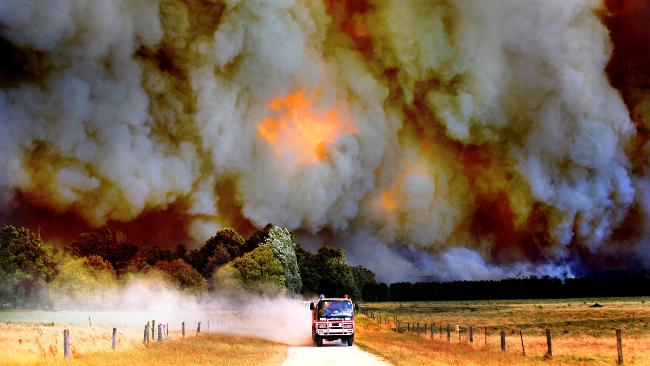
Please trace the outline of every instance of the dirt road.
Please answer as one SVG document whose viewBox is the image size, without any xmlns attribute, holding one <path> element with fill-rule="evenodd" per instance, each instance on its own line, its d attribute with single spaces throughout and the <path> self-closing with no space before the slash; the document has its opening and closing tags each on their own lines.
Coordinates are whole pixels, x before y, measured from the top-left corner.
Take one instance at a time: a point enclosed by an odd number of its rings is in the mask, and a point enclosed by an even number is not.
<svg viewBox="0 0 650 366">
<path fill-rule="evenodd" d="M 352 365 L 389 366 L 387 362 L 371 354 L 361 350 L 356 346 L 349 347 L 340 343 L 338 340 L 334 342 L 324 342 L 324 347 L 302 346 L 293 346 L 289 347 L 288 356 L 282 366 L 289 366 L 308 365 L 312 366 L 329 365 L 341 365 L 342 363 Z"/>
</svg>

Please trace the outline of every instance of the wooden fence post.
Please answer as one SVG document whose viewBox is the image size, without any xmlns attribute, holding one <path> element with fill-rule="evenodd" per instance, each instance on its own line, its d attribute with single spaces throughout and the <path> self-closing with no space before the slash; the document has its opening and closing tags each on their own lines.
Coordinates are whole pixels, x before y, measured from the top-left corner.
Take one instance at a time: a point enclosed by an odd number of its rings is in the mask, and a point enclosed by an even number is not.
<svg viewBox="0 0 650 366">
<path fill-rule="evenodd" d="M 197 326 L 197 330 L 196 332 L 198 336 L 200 334 L 201 322 L 198 322 Z"/>
<path fill-rule="evenodd" d="M 155 320 L 152 320 L 151 323 L 151 339 L 152 341 L 155 340 Z"/>
<path fill-rule="evenodd" d="M 434 324 L 436 323 L 432 322 L 431 323 L 431 329 L 430 327 L 431 333 L 431 338 L 433 339 L 435 331 Z"/>
<path fill-rule="evenodd" d="M 451 333 L 450 324 L 448 324 L 446 329 L 447 331 L 447 340 L 450 341 L 451 337 Z"/>
<path fill-rule="evenodd" d="M 421 323 L 417 322 L 417 334 L 420 335 L 420 324 Z"/>
<path fill-rule="evenodd" d="M 501 343 L 501 350 L 505 352 L 506 350 L 506 338 L 505 331 L 503 329 L 500 331 Z"/>
<path fill-rule="evenodd" d="M 112 349 L 115 350 L 116 348 L 116 335 L 117 329 L 114 327 L 112 330 Z"/>
<path fill-rule="evenodd" d="M 473 344 L 474 340 L 473 328 L 471 325 L 469 328 L 469 340 L 470 344 Z"/>
<path fill-rule="evenodd" d="M 427 331 L 427 323 L 424 323 L 424 331 L 423 333 L 426 337 Z"/>
<path fill-rule="evenodd" d="M 148 328 L 149 324 L 148 321 L 146 325 L 145 323 L 143 339 L 143 342 L 146 346 L 148 343 L 148 333 L 149 335 Z"/>
<path fill-rule="evenodd" d="M 622 336 L 621 329 L 616 329 L 617 349 L 618 356 L 617 363 L 617 364 L 622 365 L 624 362 L 623 358 L 622 341 Z"/>
<path fill-rule="evenodd" d="M 157 337 L 158 342 L 162 341 L 162 325 L 160 324 L 158 324 L 158 339 Z"/>
<path fill-rule="evenodd" d="M 168 331 L 169 327 L 167 322 L 166 324 L 165 329 L 165 333 L 167 340 L 168 338 Z"/>
<path fill-rule="evenodd" d="M 70 330 L 66 329 L 64 331 L 64 359 L 66 359 L 66 360 L 70 358 L 70 346 L 69 335 L 69 331 Z"/>
<path fill-rule="evenodd" d="M 90 317 L 88 318 L 89 322 L 89 327 L 92 327 L 91 318 Z"/>
<path fill-rule="evenodd" d="M 184 340 L 185 336 L 185 322 L 182 322 L 182 337 Z"/>
<path fill-rule="evenodd" d="M 526 355 L 525 350 L 525 348 L 523 338 L 522 332 L 520 329 L 520 336 L 522 348 L 523 357 L 524 356 Z"/>
<path fill-rule="evenodd" d="M 461 340 L 461 326 L 459 325 L 456 326 L 457 328 L 459 343 Z"/>
<path fill-rule="evenodd" d="M 407 332 L 410 332 L 410 322 L 407 322 Z"/>
<path fill-rule="evenodd" d="M 552 338 L 551 331 L 550 329 L 546 329 L 547 347 L 547 352 L 545 356 L 546 359 L 548 359 L 552 358 Z"/>
</svg>

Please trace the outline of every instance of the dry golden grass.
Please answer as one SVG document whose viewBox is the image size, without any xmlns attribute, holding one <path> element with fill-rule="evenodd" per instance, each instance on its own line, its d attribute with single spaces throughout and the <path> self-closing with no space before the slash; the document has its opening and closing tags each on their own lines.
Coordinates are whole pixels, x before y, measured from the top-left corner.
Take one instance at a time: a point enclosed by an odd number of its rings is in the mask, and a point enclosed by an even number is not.
<svg viewBox="0 0 650 366">
<path fill-rule="evenodd" d="M 286 356 L 287 346 L 254 338 L 205 333 L 199 336 L 190 336 L 183 340 L 178 332 L 170 332 L 169 339 L 161 343 L 153 342 L 146 348 L 142 343 L 142 330 L 132 329 L 120 334 L 116 351 L 111 350 L 111 329 L 100 327 L 66 327 L 71 332 L 71 346 L 72 360 L 64 364 L 73 365 L 143 365 L 147 364 L 166 365 L 245 365 L 258 364 L 271 365 L 280 364 Z M 57 326 L 5 324 L 0 324 L 0 365 L 55 365 L 64 363 L 63 356 L 63 327 Z"/>
<path fill-rule="evenodd" d="M 504 364 L 523 365 L 615 365 L 617 353 L 616 349 L 615 328 L 623 329 L 623 346 L 626 365 L 650 365 L 650 352 L 646 349 L 650 343 L 650 307 L 646 306 L 645 299 L 612 300 L 598 299 L 603 308 L 590 308 L 595 301 L 584 300 L 533 302 L 519 301 L 412 303 L 388 303 L 366 304 L 365 309 L 388 317 L 389 324 L 380 324 L 375 320 L 359 317 L 357 343 L 371 352 L 376 353 L 399 365 L 413 365 L 425 362 L 443 365 L 500 365 Z M 405 328 L 407 322 L 425 324 L 436 323 L 436 333 L 432 340 L 431 335 L 399 334 L 394 331 L 393 315 L 398 316 Z M 545 327 L 553 330 L 553 360 L 543 360 L 546 350 Z M 507 349 L 505 353 L 500 351 L 499 328 L 505 329 L 507 336 Z M 452 329 L 452 342 L 447 342 L 446 329 L 441 336 L 438 329 L 441 324 L 445 327 L 449 323 Z M 470 347 L 467 332 L 468 325 L 475 327 L 475 343 Z M 519 330 L 523 331 L 524 342 L 527 356 L 522 355 Z M 460 341 L 455 328 L 457 324 L 462 326 Z M 487 326 L 488 334 L 486 348 L 484 330 Z"/>
</svg>

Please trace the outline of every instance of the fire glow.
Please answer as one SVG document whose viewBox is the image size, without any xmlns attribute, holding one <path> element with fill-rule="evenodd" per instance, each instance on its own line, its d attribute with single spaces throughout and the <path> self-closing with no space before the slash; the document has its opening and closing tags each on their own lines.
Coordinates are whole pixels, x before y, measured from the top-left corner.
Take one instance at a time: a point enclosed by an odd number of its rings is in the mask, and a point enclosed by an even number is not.
<svg viewBox="0 0 650 366">
<path fill-rule="evenodd" d="M 293 161 L 297 166 L 304 167 L 328 159 L 328 145 L 332 144 L 344 135 L 354 133 L 356 130 L 352 119 L 342 114 L 336 107 L 320 108 L 307 98 L 304 92 L 292 92 L 284 97 L 273 100 L 267 106 L 270 112 L 271 116 L 261 121 L 258 127 L 258 134 L 261 139 L 266 142 L 273 152 L 275 159 Z"/>
</svg>

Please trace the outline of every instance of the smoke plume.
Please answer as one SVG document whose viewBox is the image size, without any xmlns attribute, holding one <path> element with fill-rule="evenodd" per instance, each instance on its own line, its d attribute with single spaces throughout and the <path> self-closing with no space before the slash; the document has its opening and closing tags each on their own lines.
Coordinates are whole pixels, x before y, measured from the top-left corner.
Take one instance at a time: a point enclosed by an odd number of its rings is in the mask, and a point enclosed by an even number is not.
<svg viewBox="0 0 650 366">
<path fill-rule="evenodd" d="M 79 230 L 120 224 L 155 233 L 162 226 L 176 234 L 157 236 L 155 240 L 189 240 L 198 245 L 221 227 L 232 226 L 244 231 L 270 222 L 294 230 L 308 247 L 331 244 L 347 247 L 352 260 L 378 271 L 382 279 L 432 275 L 440 279 L 501 277 L 515 273 L 548 274 L 606 268 L 635 268 L 650 265 L 650 213 L 649 156 L 650 102 L 647 16 L 650 8 L 644 1 L 550 0 L 443 1 L 141 0 L 27 0 L 0 4 L 0 202 L 5 208 L 2 219 L 39 228 L 41 216 L 60 217 L 51 224 L 53 238 L 69 236 L 67 222 L 79 223 Z"/>
</svg>

